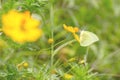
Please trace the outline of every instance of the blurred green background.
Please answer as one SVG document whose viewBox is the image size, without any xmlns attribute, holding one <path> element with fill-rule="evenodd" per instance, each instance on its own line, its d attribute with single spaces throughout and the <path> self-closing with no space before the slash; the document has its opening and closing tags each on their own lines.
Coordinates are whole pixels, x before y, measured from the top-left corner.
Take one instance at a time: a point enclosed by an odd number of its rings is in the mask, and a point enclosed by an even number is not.
<svg viewBox="0 0 120 80">
<path fill-rule="evenodd" d="M 41 27 L 43 30 L 44 34 L 42 38 L 41 38 L 37 41 L 33 43 L 28 43 L 21 45 L 14 42 L 3 34 L 0 35 L 0 70 L 3 71 L 4 69 L 4 65 L 7 64 L 13 64 L 15 65 L 23 61 L 27 61 L 30 65 L 32 67 L 39 67 L 39 66 L 49 62 L 50 56 L 50 46 L 51 46 L 47 41 L 51 36 L 51 29 L 53 29 L 54 33 L 54 40 L 55 40 L 54 44 L 57 45 L 53 48 L 55 49 L 59 46 L 73 39 L 72 35 L 64 30 L 62 25 L 65 24 L 73 26 L 76 26 L 80 28 L 80 30 L 86 30 L 94 32 L 99 38 L 100 40 L 96 43 L 91 46 L 90 47 L 88 58 L 88 64 L 93 70 L 93 72 L 98 72 L 97 78 L 98 77 L 102 80 L 120 80 L 120 28 L 120 0 L 50 0 L 52 1 L 53 9 L 53 16 L 52 21 L 51 21 L 50 16 L 50 2 L 46 0 L 47 1 L 37 0 L 7 0 L 1 0 L 2 2 L 2 6 L 0 14 L 2 15 L 4 12 L 13 8 L 17 8 L 16 9 L 20 8 L 24 11 L 29 10 L 33 13 L 38 13 L 42 23 Z M 69 45 L 63 49 L 56 55 L 56 59 L 63 53 L 65 53 L 64 58 L 69 59 L 76 56 L 82 59 L 83 59 L 84 56 L 86 51 L 86 48 L 82 47 L 80 47 L 79 43 L 76 42 L 70 45 Z M 51 22 L 53 22 L 54 24 L 53 25 L 55 26 L 51 26 Z"/>
</svg>

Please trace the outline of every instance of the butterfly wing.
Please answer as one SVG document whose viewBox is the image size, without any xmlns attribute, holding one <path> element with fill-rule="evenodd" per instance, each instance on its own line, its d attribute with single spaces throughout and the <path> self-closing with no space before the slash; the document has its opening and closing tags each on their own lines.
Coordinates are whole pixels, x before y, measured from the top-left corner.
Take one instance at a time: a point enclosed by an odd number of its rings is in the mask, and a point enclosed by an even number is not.
<svg viewBox="0 0 120 80">
<path fill-rule="evenodd" d="M 80 45 L 83 46 L 88 46 L 99 40 L 99 39 L 96 34 L 93 33 L 88 31 L 81 31 L 80 36 Z"/>
</svg>

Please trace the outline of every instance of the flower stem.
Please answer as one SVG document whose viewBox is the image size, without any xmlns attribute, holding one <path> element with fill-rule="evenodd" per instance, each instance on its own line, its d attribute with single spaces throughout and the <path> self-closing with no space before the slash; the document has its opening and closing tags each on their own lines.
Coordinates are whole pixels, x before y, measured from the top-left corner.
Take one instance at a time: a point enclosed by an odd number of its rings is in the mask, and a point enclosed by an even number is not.
<svg viewBox="0 0 120 80">
<path fill-rule="evenodd" d="M 85 63 L 85 67 L 87 64 L 87 59 L 88 55 L 89 47 L 88 45 L 85 56 L 84 57 Z"/>
<path fill-rule="evenodd" d="M 76 41 L 75 39 L 70 41 L 69 41 L 64 44 L 60 46 L 54 51 L 53 56 L 56 54 L 57 54 L 58 51 L 61 50 L 61 49 L 69 44 L 70 44 Z"/>
<path fill-rule="evenodd" d="M 52 1 L 51 3 L 50 6 L 51 4 L 50 11 L 50 18 L 51 30 L 51 36 L 52 40 L 54 36 L 53 32 L 54 34 L 53 26 L 54 28 L 54 21 L 53 23 L 54 19 L 54 15 Z M 54 63 L 53 57 L 54 47 L 54 43 L 52 43 L 51 46 L 51 68 L 53 65 L 53 61 Z"/>
</svg>

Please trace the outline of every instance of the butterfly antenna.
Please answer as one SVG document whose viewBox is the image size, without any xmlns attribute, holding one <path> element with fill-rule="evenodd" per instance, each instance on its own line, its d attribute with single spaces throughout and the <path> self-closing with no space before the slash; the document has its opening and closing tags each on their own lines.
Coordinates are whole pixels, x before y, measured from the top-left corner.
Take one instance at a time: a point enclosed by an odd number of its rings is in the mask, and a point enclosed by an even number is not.
<svg viewBox="0 0 120 80">
<path fill-rule="evenodd" d="M 81 33 L 81 31 L 86 31 L 88 29 L 87 26 L 83 25 L 85 26 L 82 26 L 79 32 Z"/>
</svg>

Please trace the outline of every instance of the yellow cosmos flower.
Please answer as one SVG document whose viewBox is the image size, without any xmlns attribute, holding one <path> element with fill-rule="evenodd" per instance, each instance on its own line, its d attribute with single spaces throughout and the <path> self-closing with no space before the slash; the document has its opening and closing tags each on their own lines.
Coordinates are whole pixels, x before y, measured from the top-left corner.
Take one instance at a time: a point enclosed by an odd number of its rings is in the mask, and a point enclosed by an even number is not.
<svg viewBox="0 0 120 80">
<path fill-rule="evenodd" d="M 79 37 L 76 33 L 77 31 L 78 33 L 79 29 L 78 27 L 74 27 L 74 29 L 72 26 L 68 26 L 64 24 L 63 25 L 64 29 L 67 31 L 72 33 L 75 39 L 79 42 L 80 42 L 80 38 Z"/>
<path fill-rule="evenodd" d="M 74 76 L 70 74 L 69 74 L 65 74 L 64 77 L 66 79 L 70 79 Z"/>
<path fill-rule="evenodd" d="M 40 22 L 37 20 L 31 17 L 30 13 L 31 12 L 27 11 L 23 13 L 21 13 L 15 10 L 13 10 L 9 11 L 6 15 L 5 13 L 2 17 L 2 22 L 3 26 L 2 28 L 3 32 L 13 40 L 19 43 L 29 42 L 33 42 L 37 40 L 41 35 L 42 34 L 42 30 L 40 29 L 39 28 Z"/>
<path fill-rule="evenodd" d="M 80 39 L 78 35 L 74 33 L 73 34 L 74 38 L 80 43 Z"/>
<path fill-rule="evenodd" d="M 64 24 L 63 25 L 64 29 L 69 32 L 74 33 L 75 33 L 75 31 L 73 27 L 72 26 L 68 26 Z"/>
<path fill-rule="evenodd" d="M 77 32 L 79 32 L 79 28 L 78 27 L 74 27 L 74 31 Z"/>
<path fill-rule="evenodd" d="M 79 28 L 77 27 L 68 26 L 64 24 L 63 25 L 64 29 L 69 32 L 74 33 L 79 31 Z"/>
</svg>

